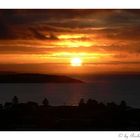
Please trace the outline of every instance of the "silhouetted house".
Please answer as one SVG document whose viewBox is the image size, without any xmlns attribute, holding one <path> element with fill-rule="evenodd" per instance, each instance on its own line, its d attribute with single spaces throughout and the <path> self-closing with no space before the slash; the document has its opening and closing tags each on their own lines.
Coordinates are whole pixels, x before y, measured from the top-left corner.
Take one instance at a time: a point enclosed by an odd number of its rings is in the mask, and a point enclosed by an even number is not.
<svg viewBox="0 0 140 140">
<path fill-rule="evenodd" d="M 6 102 L 4 105 L 4 109 L 7 109 L 5 110 L 10 109 L 11 109 L 13 105 L 11 102 Z"/>
<path fill-rule="evenodd" d="M 26 104 L 29 110 L 34 111 L 37 109 L 38 109 L 39 106 L 38 105 L 36 102 L 28 101 L 30 102 L 26 102 L 28 103 Z"/>
<path fill-rule="evenodd" d="M 18 106 L 22 112 L 24 112 L 28 111 L 28 107 L 29 108 L 27 104 L 25 103 L 19 103 Z"/>
</svg>

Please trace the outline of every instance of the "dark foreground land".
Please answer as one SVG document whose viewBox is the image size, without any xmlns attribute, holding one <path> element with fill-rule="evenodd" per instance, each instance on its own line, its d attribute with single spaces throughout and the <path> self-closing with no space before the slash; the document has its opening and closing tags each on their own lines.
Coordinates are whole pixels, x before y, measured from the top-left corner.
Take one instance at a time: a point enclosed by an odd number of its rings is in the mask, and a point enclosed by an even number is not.
<svg viewBox="0 0 140 140">
<path fill-rule="evenodd" d="M 84 102 L 84 99 L 81 99 L 78 106 L 51 106 L 46 98 L 43 100 L 42 105 L 38 105 L 37 103 L 31 101 L 26 103 L 20 103 L 18 102 L 18 98 L 15 96 L 12 101 L 13 102 L 8 102 L 3 105 L 1 105 L 0 110 L 0 130 L 39 130 L 50 130 L 48 131 L 55 130 L 59 131 L 62 130 L 97 130 L 102 131 L 107 130 L 112 131 L 110 130 L 125 131 L 139 131 L 140 129 L 140 109 L 135 109 L 127 106 L 126 102 L 124 101 L 123 101 L 118 105 L 113 102 L 105 104 L 104 103 L 100 103 L 95 100 L 90 99 L 86 102 Z"/>
</svg>

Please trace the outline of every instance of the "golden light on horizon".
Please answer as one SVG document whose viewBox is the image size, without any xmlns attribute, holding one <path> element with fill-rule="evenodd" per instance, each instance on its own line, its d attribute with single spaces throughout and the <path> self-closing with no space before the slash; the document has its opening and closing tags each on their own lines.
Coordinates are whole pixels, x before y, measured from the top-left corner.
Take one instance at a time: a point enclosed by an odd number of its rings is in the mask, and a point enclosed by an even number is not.
<svg viewBox="0 0 140 140">
<path fill-rule="evenodd" d="M 85 41 L 80 40 L 82 41 L 76 40 L 72 41 L 74 40 L 64 40 L 62 41 L 56 42 L 57 47 L 58 46 L 61 46 L 69 48 L 79 47 L 83 46 L 81 47 L 89 47 L 95 44 L 93 42 Z"/>
<path fill-rule="evenodd" d="M 61 39 L 78 39 L 86 36 L 83 34 L 61 34 L 63 35 L 59 35 L 58 38 Z"/>
<path fill-rule="evenodd" d="M 81 66 L 82 64 L 82 60 L 80 58 L 76 57 L 74 58 L 72 58 L 71 61 L 71 66 Z"/>
<path fill-rule="evenodd" d="M 73 35 L 69 34 L 64 34 L 66 35 L 59 35 L 58 38 L 61 39 L 73 39 L 71 38 L 76 39 L 81 38 L 85 36 L 82 34 L 71 34 Z"/>
</svg>

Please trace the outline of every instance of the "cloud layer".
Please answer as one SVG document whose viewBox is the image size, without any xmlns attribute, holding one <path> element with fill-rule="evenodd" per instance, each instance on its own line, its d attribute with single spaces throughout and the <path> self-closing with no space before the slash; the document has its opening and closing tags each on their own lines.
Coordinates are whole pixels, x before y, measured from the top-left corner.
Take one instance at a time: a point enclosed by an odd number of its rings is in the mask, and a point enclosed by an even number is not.
<svg viewBox="0 0 140 140">
<path fill-rule="evenodd" d="M 0 63 L 21 63 L 20 57 L 22 56 L 22 63 L 32 63 L 33 60 L 38 63 L 41 62 L 67 62 L 69 58 L 76 56 L 76 54 L 84 59 L 88 63 L 96 62 L 99 63 L 105 63 L 109 62 L 116 63 L 140 63 L 140 10 L 123 10 L 119 9 L 113 10 L 103 10 L 73 9 L 62 9 L 22 10 L 12 9 L 14 10 L 0 10 Z M 29 57 L 27 62 L 26 57 Z"/>
</svg>

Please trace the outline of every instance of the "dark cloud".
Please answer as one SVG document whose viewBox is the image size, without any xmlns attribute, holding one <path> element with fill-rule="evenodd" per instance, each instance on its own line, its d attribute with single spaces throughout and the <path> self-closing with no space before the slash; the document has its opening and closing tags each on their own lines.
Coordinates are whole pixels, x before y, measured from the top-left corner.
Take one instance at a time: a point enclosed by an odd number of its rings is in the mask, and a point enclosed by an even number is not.
<svg viewBox="0 0 140 140">
<path fill-rule="evenodd" d="M 40 31 L 39 31 L 36 29 L 24 26 L 14 26 L 16 25 L 11 26 L 7 24 L 4 24 L 0 23 L 0 38 L 1 40 L 5 40 L 6 38 L 6 40 L 10 39 L 10 40 L 14 39 L 14 40 L 18 39 L 29 40 L 33 39 L 42 40 L 56 40 L 58 39 L 57 36 L 54 35 L 51 30 L 48 30 L 48 36 L 47 36 Z"/>
<path fill-rule="evenodd" d="M 52 33 L 46 36 L 40 32 L 33 28 L 30 28 L 30 29 L 32 32 L 35 38 L 35 39 L 44 40 L 57 40 L 58 38 L 53 34 Z"/>
<path fill-rule="evenodd" d="M 48 10 L 42 9 L 37 9 L 39 10 L 34 9 L 28 10 L 15 9 L 11 10 L 0 10 L 0 39 L 14 39 L 18 38 L 29 39 L 33 38 L 38 39 L 47 39 L 44 34 L 39 31 L 48 32 L 58 32 L 73 31 L 77 29 L 79 29 L 79 31 L 82 31 L 82 29 L 87 28 L 90 30 L 90 28 L 107 28 L 106 30 L 102 30 L 107 34 L 105 35 L 110 38 L 115 38 L 119 37 L 123 38 L 136 38 L 140 35 L 139 34 L 138 30 L 140 25 L 140 20 L 139 16 L 140 10 L 107 10 L 103 9 L 101 10 L 95 9 L 97 10 L 87 9 L 46 9 Z M 135 37 L 132 34 L 133 30 L 136 34 Z M 120 28 L 122 29 L 117 29 Z"/>
<path fill-rule="evenodd" d="M 32 41 L 38 40 L 47 42 L 48 41 L 57 41 L 58 39 L 57 35 L 64 33 L 83 33 L 89 35 L 85 37 L 79 38 L 79 40 L 84 41 L 90 41 L 102 38 L 111 40 L 118 41 L 116 44 L 111 44 L 104 46 L 93 46 L 89 48 L 85 48 L 80 45 L 80 51 L 99 51 L 103 50 L 108 51 L 121 51 L 133 53 L 140 53 L 139 45 L 140 41 L 140 10 L 123 10 L 119 9 L 113 10 L 83 9 L 46 9 L 48 10 L 43 9 L 35 10 L 37 9 L 27 10 L 18 10 L 15 9 L 11 10 L 0 10 L 0 40 L 34 40 Z M 0 48 L 0 51 L 4 53 L 18 52 L 22 53 L 37 53 L 37 52 L 41 53 L 45 52 L 45 48 L 37 48 L 32 46 L 28 47 L 19 46 L 15 46 L 3 48 Z M 53 51 L 63 51 L 62 47 L 56 46 Z M 79 48 L 77 49 L 71 49 L 65 48 L 65 50 L 70 51 L 70 50 L 79 52 Z M 97 36 L 94 38 L 90 37 L 91 34 Z M 124 41 L 125 45 L 119 42 Z M 46 51 L 50 49 L 47 48 Z"/>
<path fill-rule="evenodd" d="M 115 40 L 123 40 L 132 41 L 136 40 L 134 41 L 139 41 L 140 39 L 140 34 L 139 29 L 140 31 L 140 25 L 130 25 L 132 26 L 125 25 L 127 26 L 115 27 L 107 27 L 99 29 L 97 28 L 89 30 L 91 29 L 89 27 L 86 31 L 85 29 L 85 33 L 94 34 L 95 34 L 99 37 L 97 38 L 105 38 Z"/>
</svg>

